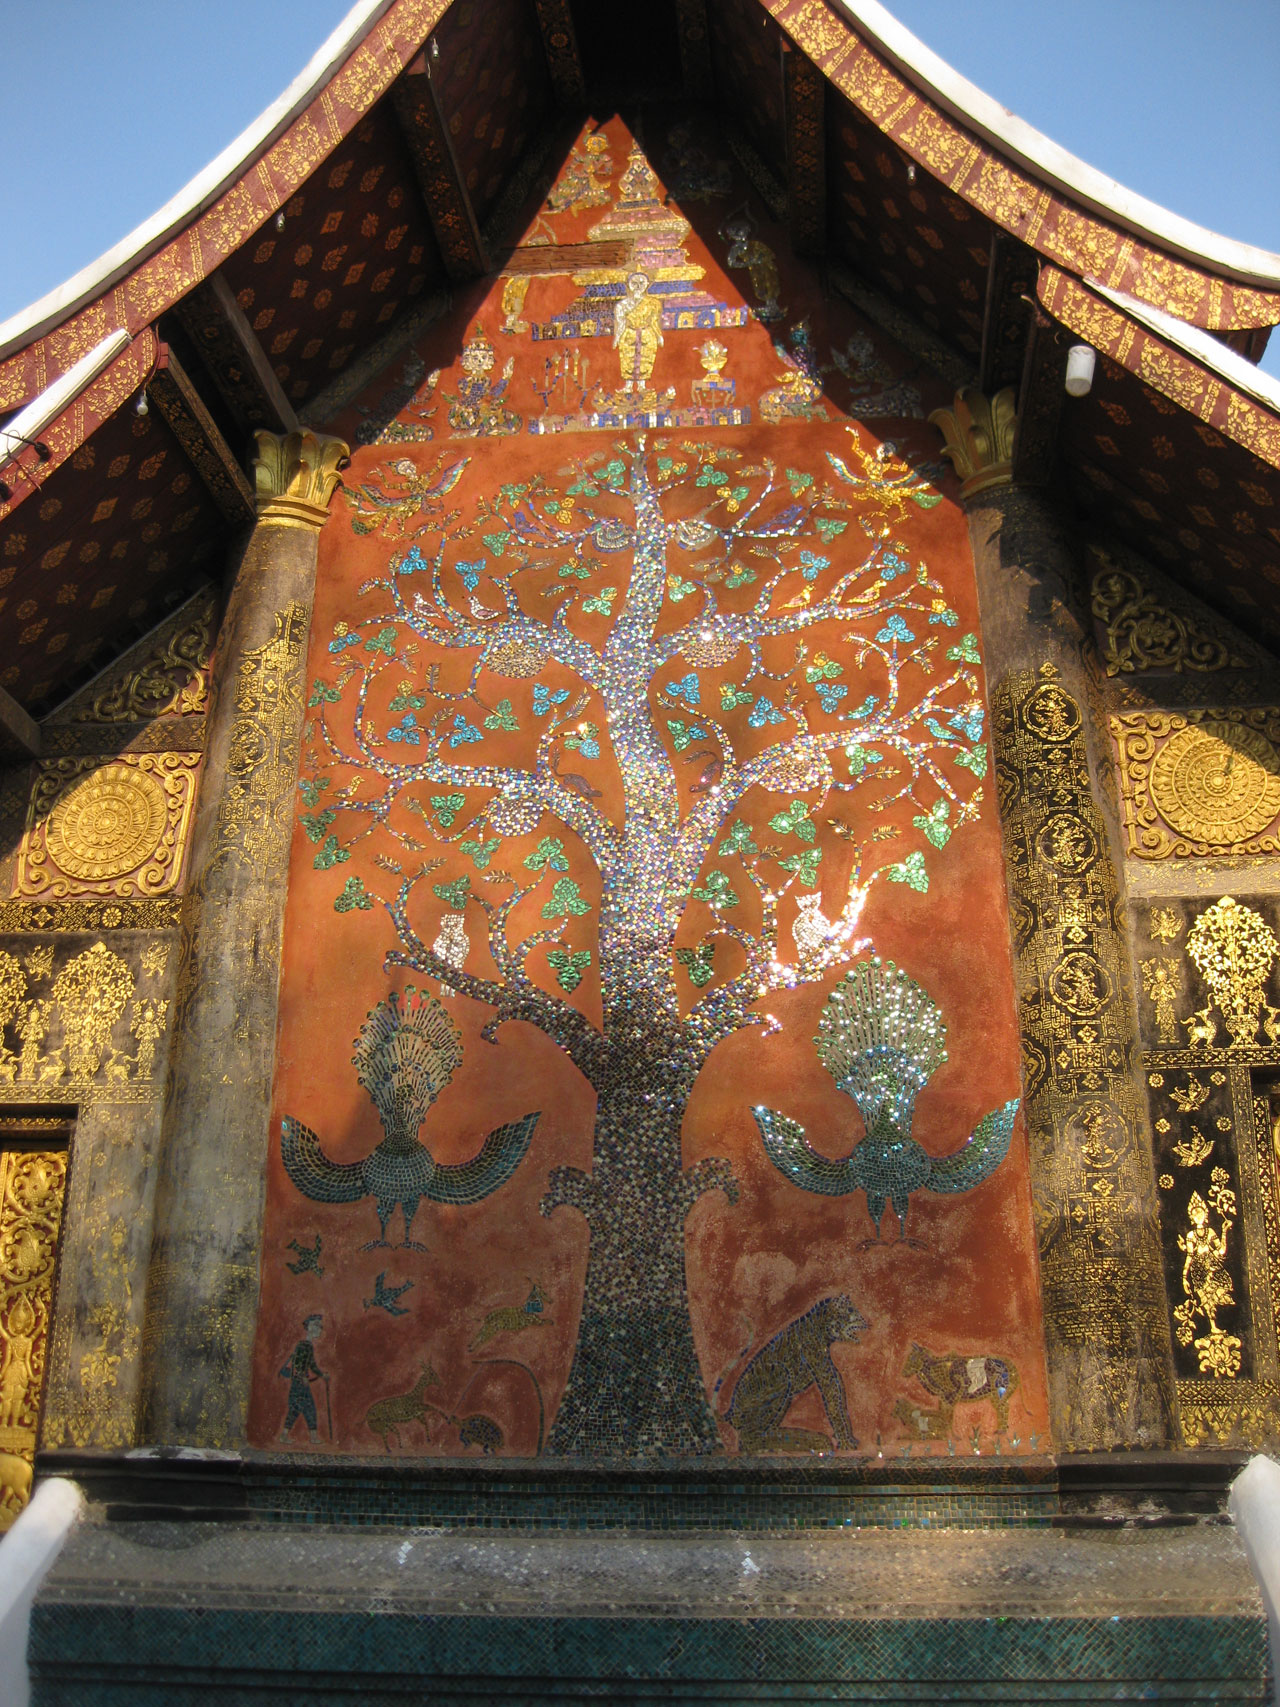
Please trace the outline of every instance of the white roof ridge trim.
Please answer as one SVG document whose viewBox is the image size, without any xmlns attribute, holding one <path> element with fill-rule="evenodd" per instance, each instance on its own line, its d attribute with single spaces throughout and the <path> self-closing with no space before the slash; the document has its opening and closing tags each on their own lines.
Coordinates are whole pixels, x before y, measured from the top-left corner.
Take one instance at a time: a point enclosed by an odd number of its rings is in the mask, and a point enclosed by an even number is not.
<svg viewBox="0 0 1280 1707">
<path fill-rule="evenodd" d="M 1206 265 L 1243 283 L 1272 290 L 1280 286 L 1280 255 L 1215 233 L 1131 191 L 1061 147 L 970 82 L 896 20 L 879 0 L 828 0 L 831 6 L 846 13 L 862 34 L 918 88 L 964 124 L 1042 178 L 1116 225 L 1202 267 Z"/>
<path fill-rule="evenodd" d="M 1222 343 L 1211 333 L 1182 321 L 1138 299 L 1086 278 L 1086 286 L 1230 384 L 1280 416 L 1280 381 L 1261 371 L 1243 356 Z"/>
<path fill-rule="evenodd" d="M 110 333 L 19 411 L 0 432 L 0 464 L 19 454 L 26 442 L 37 440 L 41 434 L 133 340 L 133 335 L 124 327 Z"/>
<path fill-rule="evenodd" d="M 373 27 L 393 6 L 396 0 L 359 0 L 280 96 L 205 167 L 156 212 L 112 248 L 43 297 L 0 324 L 0 359 L 22 349 L 108 288 L 216 201 L 242 174 L 248 163 L 281 135 Z"/>
</svg>

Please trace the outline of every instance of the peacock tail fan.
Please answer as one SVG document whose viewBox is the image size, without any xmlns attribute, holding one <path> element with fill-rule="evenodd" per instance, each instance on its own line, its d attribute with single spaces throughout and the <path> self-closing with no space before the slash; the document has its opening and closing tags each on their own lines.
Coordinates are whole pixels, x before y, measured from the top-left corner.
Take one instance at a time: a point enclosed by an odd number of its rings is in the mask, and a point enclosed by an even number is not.
<svg viewBox="0 0 1280 1707">
<path fill-rule="evenodd" d="M 939 1066 L 946 1061 L 946 1028 L 940 1009 L 918 984 L 892 963 L 874 959 L 856 964 L 832 992 L 823 1010 L 815 1042 L 819 1057 L 838 1085 L 855 1101 L 870 1133 L 889 1126 L 902 1135 L 909 1134 L 916 1096 Z"/>
<path fill-rule="evenodd" d="M 428 1109 L 452 1077 L 462 1059 L 461 1039 L 444 1005 L 428 991 L 407 986 L 402 997 L 394 990 L 369 1012 L 356 1042 L 352 1059 L 359 1081 L 374 1101 L 389 1141 L 404 1143 L 414 1140 Z"/>
</svg>

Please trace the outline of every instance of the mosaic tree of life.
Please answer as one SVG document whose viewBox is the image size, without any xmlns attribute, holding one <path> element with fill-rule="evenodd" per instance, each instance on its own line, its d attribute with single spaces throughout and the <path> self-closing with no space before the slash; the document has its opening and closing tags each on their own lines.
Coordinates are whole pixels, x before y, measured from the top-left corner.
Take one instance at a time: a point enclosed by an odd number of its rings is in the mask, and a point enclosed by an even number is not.
<svg viewBox="0 0 1280 1707">
<path fill-rule="evenodd" d="M 897 537 L 905 515 L 940 501 L 922 472 L 853 429 L 845 456 L 814 446 L 810 466 L 790 467 L 722 445 L 640 435 L 451 507 L 468 465 L 447 453 L 412 479 L 412 503 L 385 512 L 395 555 L 361 588 L 360 621 L 335 624 L 329 672 L 314 682 L 303 819 L 320 870 L 332 869 L 339 912 L 385 908 L 397 940 L 385 963 L 436 982 L 443 997 L 485 1003 L 491 1043 L 509 1021 L 529 1021 L 551 1037 L 596 1091 L 592 1169 L 552 1168 L 541 1214 L 584 1217 L 590 1235 L 584 1298 L 572 1369 L 545 1444 L 552 1454 L 679 1455 L 719 1451 L 721 1440 L 695 1352 L 685 1277 L 685 1216 L 703 1193 L 738 1194 L 730 1163 L 712 1157 L 682 1169 L 681 1118 L 696 1079 L 719 1043 L 746 1028 L 776 1028 L 770 995 L 830 978 L 871 946 L 857 932 L 868 893 L 880 883 L 927 891 L 930 863 L 979 808 L 986 765 L 975 636 L 960 634 L 940 584 Z M 393 502 L 395 481 L 385 466 L 359 503 Z M 368 840 L 379 850 L 355 877 L 340 868 Z M 822 907 L 838 855 L 842 901 Z"/>
</svg>

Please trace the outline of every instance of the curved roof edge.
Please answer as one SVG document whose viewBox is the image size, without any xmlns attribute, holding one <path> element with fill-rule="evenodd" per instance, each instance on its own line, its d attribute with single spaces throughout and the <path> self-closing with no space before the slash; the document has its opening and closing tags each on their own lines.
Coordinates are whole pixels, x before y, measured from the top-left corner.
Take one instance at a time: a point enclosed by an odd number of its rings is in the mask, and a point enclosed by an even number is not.
<svg viewBox="0 0 1280 1707">
<path fill-rule="evenodd" d="M 1085 280 L 1088 287 L 1234 387 L 1280 416 L 1280 380 L 1264 372 L 1209 333 L 1176 318 L 1153 306 L 1094 280 Z"/>
<path fill-rule="evenodd" d="M 909 80 L 971 130 L 1075 200 L 1118 225 L 1189 261 L 1210 266 L 1243 282 L 1272 288 L 1280 284 L 1280 254 L 1219 235 L 1133 192 L 1064 149 L 981 90 L 921 42 L 877 0 L 830 0 Z"/>
<path fill-rule="evenodd" d="M 395 0 L 359 0 L 280 96 L 207 165 L 151 217 L 60 286 L 0 324 L 0 359 L 27 345 L 106 290 L 215 202 L 240 176 L 256 155 L 270 145 L 300 114 L 374 25 L 390 10 Z"/>
</svg>

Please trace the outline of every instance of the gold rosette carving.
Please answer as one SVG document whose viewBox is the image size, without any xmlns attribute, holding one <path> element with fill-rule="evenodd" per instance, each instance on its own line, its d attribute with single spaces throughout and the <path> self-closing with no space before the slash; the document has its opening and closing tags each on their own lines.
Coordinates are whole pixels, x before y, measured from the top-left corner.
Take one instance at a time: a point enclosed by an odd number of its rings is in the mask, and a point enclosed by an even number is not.
<svg viewBox="0 0 1280 1707">
<path fill-rule="evenodd" d="M 157 896 L 178 887 L 193 809 L 199 753 L 126 754 L 112 759 L 67 757 L 42 764 L 32 790 L 16 871 L 15 896 L 60 899 L 73 895 Z"/>
<path fill-rule="evenodd" d="M 1184 716 L 1159 712 L 1114 714 L 1110 720 L 1120 767 L 1122 814 L 1129 856 L 1146 859 L 1231 854 L 1262 854 L 1280 849 L 1280 709 L 1199 711 Z"/>
</svg>

